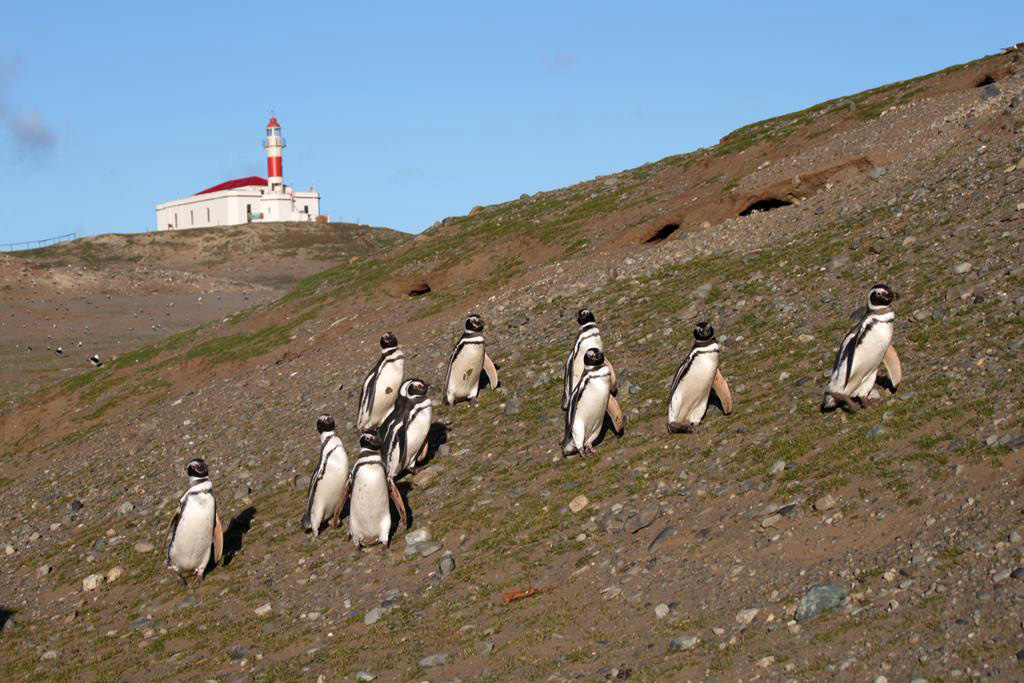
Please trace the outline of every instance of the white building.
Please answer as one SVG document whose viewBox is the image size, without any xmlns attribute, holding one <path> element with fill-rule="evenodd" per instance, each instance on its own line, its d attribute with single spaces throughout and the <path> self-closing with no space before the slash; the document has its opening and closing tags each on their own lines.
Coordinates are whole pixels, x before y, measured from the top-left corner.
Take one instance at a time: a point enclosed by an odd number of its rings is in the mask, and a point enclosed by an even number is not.
<svg viewBox="0 0 1024 683">
<path fill-rule="evenodd" d="M 282 151 L 285 145 L 280 126 L 275 117 L 271 117 L 266 129 L 265 147 L 267 151 L 267 180 L 256 176 L 227 181 L 202 191 L 193 196 L 156 205 L 156 224 L 157 231 L 231 225 L 253 222 L 312 221 L 320 217 L 320 195 L 316 192 L 297 192 L 283 183 Z"/>
</svg>

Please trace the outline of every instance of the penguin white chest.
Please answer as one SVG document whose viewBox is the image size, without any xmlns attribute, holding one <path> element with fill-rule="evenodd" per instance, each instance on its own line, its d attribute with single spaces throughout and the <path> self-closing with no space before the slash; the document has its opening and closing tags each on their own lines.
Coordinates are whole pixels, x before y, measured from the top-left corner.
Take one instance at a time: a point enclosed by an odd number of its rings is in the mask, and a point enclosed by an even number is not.
<svg viewBox="0 0 1024 683">
<path fill-rule="evenodd" d="M 211 552 L 215 515 L 215 505 L 212 493 L 189 494 L 174 534 L 168 553 L 169 564 L 178 572 L 191 572 L 207 565 Z"/>
<path fill-rule="evenodd" d="M 432 421 L 432 407 L 429 399 L 415 408 L 409 425 L 407 429 L 406 441 L 407 447 L 407 456 L 411 464 L 413 460 L 420 450 L 427 439 Z"/>
<path fill-rule="evenodd" d="M 693 423 L 700 421 L 706 408 L 710 392 L 719 364 L 719 352 L 707 352 L 695 355 L 686 374 L 679 382 L 670 400 L 669 421 L 674 422 L 687 421 Z"/>
<path fill-rule="evenodd" d="M 577 448 L 582 450 L 582 446 L 590 446 L 596 439 L 600 432 L 607 409 L 608 399 L 610 395 L 610 374 L 606 368 L 589 378 L 577 401 L 572 428 L 572 435 Z"/>
<path fill-rule="evenodd" d="M 378 543 L 387 544 L 390 531 L 391 519 L 386 477 L 383 467 L 365 466 L 357 470 L 351 491 L 349 521 L 352 540 L 359 546 L 373 545 Z"/>
<path fill-rule="evenodd" d="M 455 399 L 475 398 L 479 389 L 480 375 L 482 369 L 485 350 L 483 343 L 465 344 L 453 360 L 449 378 L 449 386 L 445 389 L 449 397 Z"/>
<path fill-rule="evenodd" d="M 347 483 L 349 471 L 347 456 L 339 446 L 330 456 L 325 466 L 323 474 L 317 485 L 311 502 L 310 515 L 311 523 L 314 529 L 318 529 L 320 524 L 330 515 L 339 499 Z"/>
<path fill-rule="evenodd" d="M 379 425 L 391 410 L 397 397 L 399 388 L 404 377 L 404 358 L 400 357 L 383 365 L 377 378 L 373 400 L 373 406 L 370 417 L 372 425 Z"/>
<path fill-rule="evenodd" d="M 854 351 L 852 365 L 849 372 L 849 381 L 847 381 L 847 361 L 841 362 L 834 372 L 829 385 L 830 390 L 862 398 L 868 395 L 873 387 L 879 366 L 892 340 L 893 334 L 893 324 L 891 319 L 887 321 L 878 320 L 863 334 L 860 343 Z M 847 343 L 854 343 L 852 337 Z"/>
</svg>

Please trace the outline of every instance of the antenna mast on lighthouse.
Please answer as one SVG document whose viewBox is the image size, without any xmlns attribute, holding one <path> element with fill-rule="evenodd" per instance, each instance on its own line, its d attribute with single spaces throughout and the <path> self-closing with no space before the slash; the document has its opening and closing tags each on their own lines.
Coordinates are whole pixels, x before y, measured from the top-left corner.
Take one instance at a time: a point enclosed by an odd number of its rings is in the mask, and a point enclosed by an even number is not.
<svg viewBox="0 0 1024 683">
<path fill-rule="evenodd" d="M 284 193 L 282 155 L 285 142 L 281 134 L 281 127 L 273 113 L 266 127 L 266 137 L 264 143 L 267 153 L 267 180 L 269 191 L 273 193 Z"/>
</svg>

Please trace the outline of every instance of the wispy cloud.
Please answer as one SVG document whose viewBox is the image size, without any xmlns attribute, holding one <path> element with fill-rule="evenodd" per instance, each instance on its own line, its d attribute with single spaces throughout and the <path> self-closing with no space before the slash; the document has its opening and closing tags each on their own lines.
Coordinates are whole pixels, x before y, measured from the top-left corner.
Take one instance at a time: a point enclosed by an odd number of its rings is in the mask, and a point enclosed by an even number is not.
<svg viewBox="0 0 1024 683">
<path fill-rule="evenodd" d="M 52 152 L 56 145 L 56 137 L 53 131 L 43 120 L 38 111 L 21 112 L 14 109 L 8 102 L 8 95 L 20 63 L 20 59 L 12 58 L 0 63 L 0 126 L 13 141 L 14 154 L 19 160 L 37 162 L 45 160 Z"/>
<path fill-rule="evenodd" d="M 551 71 L 571 69 L 575 64 L 577 58 L 571 53 L 564 51 L 557 50 L 543 55 L 542 60 L 544 67 Z"/>
</svg>

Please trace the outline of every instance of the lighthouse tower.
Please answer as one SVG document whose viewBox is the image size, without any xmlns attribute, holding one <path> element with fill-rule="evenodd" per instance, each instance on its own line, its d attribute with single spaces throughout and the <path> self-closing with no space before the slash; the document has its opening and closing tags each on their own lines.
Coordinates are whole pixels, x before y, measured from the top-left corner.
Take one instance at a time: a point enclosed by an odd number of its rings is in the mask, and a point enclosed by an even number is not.
<svg viewBox="0 0 1024 683">
<path fill-rule="evenodd" d="M 192 196 L 156 205 L 157 230 L 171 230 L 208 227 L 258 222 L 279 223 L 298 221 L 328 221 L 328 216 L 320 213 L 320 195 L 311 187 L 307 192 L 297 191 L 283 183 L 282 149 L 286 146 L 276 116 L 271 117 L 265 128 L 266 134 L 264 142 L 267 158 L 267 178 L 252 176 L 226 181 L 203 190 Z"/>
<path fill-rule="evenodd" d="M 273 193 L 284 193 L 282 157 L 282 151 L 285 145 L 285 141 L 281 135 L 281 128 L 275 116 L 271 116 L 266 128 L 266 137 L 264 143 L 267 155 L 267 180 L 268 190 Z"/>
</svg>

